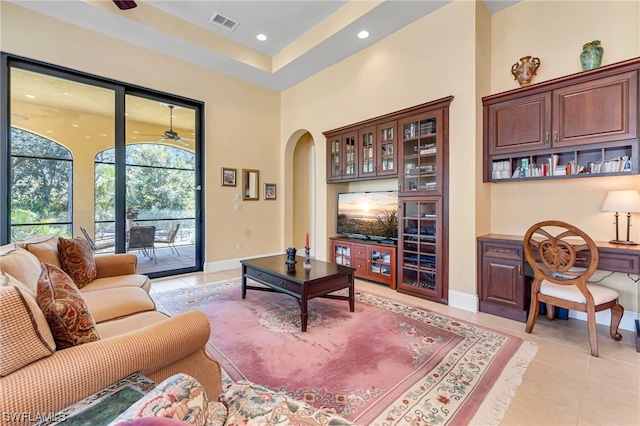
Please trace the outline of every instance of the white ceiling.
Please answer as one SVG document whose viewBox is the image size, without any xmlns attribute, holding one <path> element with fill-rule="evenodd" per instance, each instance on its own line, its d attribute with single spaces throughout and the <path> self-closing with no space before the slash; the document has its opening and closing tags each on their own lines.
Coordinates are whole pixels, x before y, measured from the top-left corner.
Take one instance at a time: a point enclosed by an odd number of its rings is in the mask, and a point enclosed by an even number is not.
<svg viewBox="0 0 640 426">
<path fill-rule="evenodd" d="M 205 0 L 136 0 L 138 7 L 125 11 L 119 10 L 111 0 L 5 0 L 24 7 L 191 63 L 278 91 L 284 90 L 363 49 L 445 5 L 453 0 L 318 0 L 290 0 L 286 1 L 250 0 L 209 1 Z M 232 32 L 209 22 L 215 11 L 239 23 L 236 29 Z M 492 14 L 510 6 L 520 0 L 484 0 Z M 369 38 L 362 40 L 355 35 L 364 28 L 370 32 Z M 268 35 L 267 41 L 261 42 L 255 38 L 260 33 Z"/>
</svg>

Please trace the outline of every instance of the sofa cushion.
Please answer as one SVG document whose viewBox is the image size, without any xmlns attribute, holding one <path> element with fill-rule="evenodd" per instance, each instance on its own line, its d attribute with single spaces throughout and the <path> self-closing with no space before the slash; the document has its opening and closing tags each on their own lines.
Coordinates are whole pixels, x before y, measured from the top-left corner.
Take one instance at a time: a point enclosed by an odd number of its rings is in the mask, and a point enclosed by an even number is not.
<svg viewBox="0 0 640 426">
<path fill-rule="evenodd" d="M 62 349 L 97 340 L 100 338 L 96 328 L 94 320 L 81 294 L 69 276 L 58 267 L 42 263 L 41 268 L 41 275 L 38 281 L 37 296 L 37 301 L 45 316 L 55 340 L 57 349 Z"/>
<path fill-rule="evenodd" d="M 33 362 L 50 355 L 55 351 L 55 342 L 43 313 L 38 306 L 35 300 L 19 282 L 5 273 L 0 273 L 0 377 L 3 377 Z"/>
<path fill-rule="evenodd" d="M 78 288 L 81 288 L 96 278 L 97 272 L 96 266 L 92 251 L 87 241 L 83 238 L 78 237 L 70 239 L 60 237 L 57 244 L 58 248 L 58 254 L 62 268 L 72 279 Z"/>
<path fill-rule="evenodd" d="M 58 236 L 45 236 L 41 237 L 34 237 L 23 241 L 17 244 L 36 256 L 41 263 L 45 263 L 61 267 L 58 252 Z"/>
<path fill-rule="evenodd" d="M 37 283 L 41 272 L 40 267 L 40 263 L 36 256 L 24 249 L 14 245 L 12 249 L 7 250 L 0 253 L 0 269 L 6 272 L 28 287 L 34 294 L 37 292 Z"/>
<path fill-rule="evenodd" d="M 101 322 L 97 322 L 96 326 L 102 340 L 112 337 L 117 336 L 133 331 L 131 330 L 139 330 L 152 325 L 165 321 L 170 317 L 158 311 L 154 310 L 152 311 L 148 311 L 136 313 L 120 318 Z"/>
<path fill-rule="evenodd" d="M 116 288 L 127 287 L 142 288 L 147 292 L 149 291 L 150 283 L 149 276 L 137 274 L 132 274 L 130 275 L 123 275 L 111 277 L 97 278 L 88 284 L 82 287 L 81 292 L 85 294 L 92 291 Z"/>
<path fill-rule="evenodd" d="M 122 317 L 140 312 L 155 310 L 155 304 L 147 292 L 140 288 L 130 287 L 125 287 L 121 288 L 114 288 L 81 293 L 96 323 Z"/>
</svg>

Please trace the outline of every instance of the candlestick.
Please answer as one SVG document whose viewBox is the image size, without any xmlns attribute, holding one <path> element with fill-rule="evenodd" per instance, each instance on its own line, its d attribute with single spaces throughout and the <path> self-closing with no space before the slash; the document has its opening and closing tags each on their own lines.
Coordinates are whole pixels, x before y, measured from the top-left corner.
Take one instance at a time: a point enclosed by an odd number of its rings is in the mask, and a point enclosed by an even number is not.
<svg viewBox="0 0 640 426">
<path fill-rule="evenodd" d="M 309 247 L 305 247 L 305 258 L 303 264 L 303 268 L 306 270 L 308 270 L 312 268 L 312 266 L 310 260 L 310 249 Z"/>
</svg>

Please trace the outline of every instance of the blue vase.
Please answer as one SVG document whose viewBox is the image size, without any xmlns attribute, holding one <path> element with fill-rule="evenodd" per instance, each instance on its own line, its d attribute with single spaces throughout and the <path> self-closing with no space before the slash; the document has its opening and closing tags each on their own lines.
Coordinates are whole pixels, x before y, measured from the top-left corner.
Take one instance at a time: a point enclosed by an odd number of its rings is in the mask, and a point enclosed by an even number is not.
<svg viewBox="0 0 640 426">
<path fill-rule="evenodd" d="M 583 44 L 583 49 L 580 55 L 580 60 L 582 68 L 584 71 L 593 69 L 597 68 L 601 65 L 603 54 L 603 48 L 599 40 L 596 40 L 589 43 Z"/>
</svg>

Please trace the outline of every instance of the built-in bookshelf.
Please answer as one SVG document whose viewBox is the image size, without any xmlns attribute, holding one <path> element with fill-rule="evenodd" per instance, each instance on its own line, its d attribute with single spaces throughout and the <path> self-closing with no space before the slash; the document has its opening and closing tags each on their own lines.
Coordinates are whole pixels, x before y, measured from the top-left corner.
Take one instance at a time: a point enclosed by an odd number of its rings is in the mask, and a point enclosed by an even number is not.
<svg viewBox="0 0 640 426">
<path fill-rule="evenodd" d="M 596 176 L 630 175 L 639 173 L 638 138 L 638 93 L 640 69 L 640 57 L 490 96 L 483 97 L 484 131 L 484 161 L 483 180 L 494 182 L 528 179 L 577 178 Z"/>
</svg>

